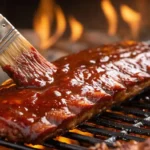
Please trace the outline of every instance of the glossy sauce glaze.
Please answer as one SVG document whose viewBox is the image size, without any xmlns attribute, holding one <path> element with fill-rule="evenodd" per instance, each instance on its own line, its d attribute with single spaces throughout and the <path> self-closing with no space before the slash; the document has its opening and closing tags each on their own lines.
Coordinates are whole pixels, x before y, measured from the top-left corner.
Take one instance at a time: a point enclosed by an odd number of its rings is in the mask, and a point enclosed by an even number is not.
<svg viewBox="0 0 150 150">
<path fill-rule="evenodd" d="M 87 50 L 82 52 L 65 57 L 53 62 L 53 65 L 57 68 L 51 77 L 54 80 L 46 86 L 39 88 L 25 88 L 19 89 L 12 81 L 8 82 L 1 86 L 0 91 L 0 120 L 7 123 L 10 126 L 16 126 L 24 136 L 34 139 L 41 133 L 36 130 L 37 122 L 39 122 L 45 125 L 41 130 L 44 130 L 44 128 L 48 128 L 52 131 L 58 126 L 62 124 L 66 120 L 74 118 L 75 116 L 85 112 L 96 104 L 103 103 L 107 101 L 112 104 L 115 94 L 122 91 L 127 90 L 129 86 L 135 85 L 145 80 L 150 79 L 150 47 L 148 44 L 144 43 L 126 42 L 128 43 L 117 44 L 105 46 L 99 48 Z"/>
<path fill-rule="evenodd" d="M 27 47 L 28 49 L 28 50 L 21 52 L 21 54 L 15 58 L 12 57 L 14 62 L 14 64 L 12 64 L 4 65 L 2 68 L 14 81 L 17 85 L 18 87 L 23 88 L 34 88 L 43 87 L 53 82 L 54 78 L 53 77 L 53 73 L 56 72 L 56 68 L 53 64 L 49 62 L 41 55 L 39 53 L 35 48 L 27 45 L 25 48 Z"/>
</svg>

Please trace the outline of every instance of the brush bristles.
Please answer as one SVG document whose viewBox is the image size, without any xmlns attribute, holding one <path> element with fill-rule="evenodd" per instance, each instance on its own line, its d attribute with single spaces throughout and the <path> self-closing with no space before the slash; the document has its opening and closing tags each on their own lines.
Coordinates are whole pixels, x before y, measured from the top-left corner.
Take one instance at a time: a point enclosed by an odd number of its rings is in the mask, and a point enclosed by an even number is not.
<svg viewBox="0 0 150 150">
<path fill-rule="evenodd" d="M 22 87 L 42 87 L 53 81 L 53 77 L 52 76 L 56 69 L 56 67 L 45 59 L 43 56 L 41 56 L 37 50 L 21 35 L 19 35 L 7 48 L 1 55 L 0 53 L 0 64 L 5 72 L 14 80 L 16 84 Z"/>
<path fill-rule="evenodd" d="M 18 35 L 20 36 L 17 36 L 14 40 L 6 49 L 1 55 L 0 53 L 0 64 L 2 67 L 6 65 L 16 65 L 16 61 L 18 57 L 20 57 L 21 54 L 25 52 L 28 52 L 30 47 L 31 47 L 31 45 L 22 35 Z"/>
</svg>

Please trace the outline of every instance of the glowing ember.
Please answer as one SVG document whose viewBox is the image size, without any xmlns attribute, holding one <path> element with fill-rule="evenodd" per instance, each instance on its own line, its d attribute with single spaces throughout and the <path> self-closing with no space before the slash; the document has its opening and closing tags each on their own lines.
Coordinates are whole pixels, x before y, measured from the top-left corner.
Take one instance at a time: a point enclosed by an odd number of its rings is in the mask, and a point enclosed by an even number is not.
<svg viewBox="0 0 150 150">
<path fill-rule="evenodd" d="M 72 139 L 61 136 L 59 136 L 54 139 L 56 140 L 64 143 L 71 144 L 75 144 L 79 145 L 79 141 L 73 140 Z M 88 132 L 84 132 L 80 130 L 76 129 L 71 130 L 69 131 L 75 133 L 82 135 L 93 137 L 93 134 L 92 134 Z"/>
<path fill-rule="evenodd" d="M 69 22 L 71 30 L 71 41 L 75 42 L 76 41 L 80 38 L 83 32 L 83 28 L 82 24 L 73 17 L 72 16 L 69 18 Z"/>
<path fill-rule="evenodd" d="M 78 141 L 67 138 L 65 137 L 59 136 L 55 138 L 56 140 L 64 143 L 71 144 L 79 144 L 79 142 Z"/>
<path fill-rule="evenodd" d="M 132 35 L 135 39 L 138 35 L 138 34 L 140 26 L 141 17 L 140 13 L 137 12 L 125 5 L 122 5 L 120 9 L 123 20 L 128 24 L 131 30 Z"/>
<path fill-rule="evenodd" d="M 80 130 L 76 129 L 72 129 L 74 130 L 70 130 L 70 132 L 76 133 L 87 136 L 93 137 L 93 134 L 92 134 L 88 132 L 84 132 Z"/>
<path fill-rule="evenodd" d="M 24 144 L 26 145 L 33 148 L 40 149 L 45 149 L 45 147 L 41 145 L 36 145 L 28 144 Z"/>
<path fill-rule="evenodd" d="M 116 12 L 114 8 L 109 0 L 102 0 L 101 2 L 101 6 L 105 16 L 108 22 L 108 34 L 111 35 L 115 35 L 116 34 L 117 26 L 118 23 L 117 16 Z"/>
</svg>

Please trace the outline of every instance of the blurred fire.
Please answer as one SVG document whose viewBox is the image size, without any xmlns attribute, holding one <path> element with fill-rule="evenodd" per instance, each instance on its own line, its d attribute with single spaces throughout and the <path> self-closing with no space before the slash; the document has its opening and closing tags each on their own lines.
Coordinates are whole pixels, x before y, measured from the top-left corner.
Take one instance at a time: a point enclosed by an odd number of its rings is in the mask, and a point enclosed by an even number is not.
<svg viewBox="0 0 150 150">
<path fill-rule="evenodd" d="M 120 9 L 123 20 L 128 24 L 131 30 L 132 35 L 135 39 L 138 35 L 140 26 L 141 17 L 140 13 L 139 13 L 135 11 L 129 7 L 125 5 L 122 5 Z"/>
<path fill-rule="evenodd" d="M 51 36 L 49 38 L 45 43 L 44 45 L 43 43 L 42 49 L 46 49 L 54 44 L 63 34 L 66 28 L 66 24 L 65 17 L 63 13 L 61 8 L 60 7 L 56 5 L 55 10 L 56 17 L 56 21 L 57 25 L 56 24 L 56 29 L 55 33 Z"/>
<path fill-rule="evenodd" d="M 70 26 L 71 35 L 70 36 L 70 41 L 75 42 L 79 40 L 83 34 L 84 28 L 82 24 L 75 18 L 73 16 L 67 17 L 65 17 L 64 13 L 60 6 L 58 6 L 55 2 L 55 0 L 40 0 L 39 7 L 36 13 L 34 20 L 34 29 L 38 36 L 40 41 L 39 48 L 42 50 L 47 49 L 56 43 L 62 36 L 66 30 L 67 26 Z M 117 34 L 119 14 L 118 15 L 116 9 L 113 5 L 111 0 L 100 0 L 100 6 L 105 16 L 108 23 L 108 35 L 113 36 Z M 132 9 L 126 5 L 121 4 L 123 5 L 119 6 L 121 16 L 124 21 L 129 25 L 131 32 L 131 34 L 133 38 L 137 38 L 138 36 L 140 25 L 141 17 L 140 13 L 137 12 Z"/>
<path fill-rule="evenodd" d="M 140 27 L 141 16 L 140 13 L 137 12 L 132 9 L 126 5 L 121 5 L 120 8 L 120 12 L 122 17 L 125 22 L 129 25 L 131 32 L 133 38 L 137 38 L 138 36 L 139 31 Z M 108 22 L 108 34 L 111 35 L 115 35 L 117 31 L 118 21 L 118 14 L 117 14 L 115 9 L 111 3 L 110 0 L 101 0 L 101 6 L 105 16 Z"/>
<path fill-rule="evenodd" d="M 39 47 L 42 49 L 46 49 L 55 43 L 61 36 L 64 33 L 66 26 L 65 16 L 64 15 L 61 8 L 57 5 L 55 4 L 53 0 L 41 0 L 40 3 L 40 4 L 34 19 L 34 27 L 35 31 L 39 37 L 40 39 L 40 43 Z M 53 23 L 55 17 L 56 23 L 56 30 L 54 34 L 52 36 L 51 34 L 51 30 Z"/>
<path fill-rule="evenodd" d="M 80 38 L 83 32 L 83 28 L 82 24 L 73 17 L 71 16 L 69 19 L 70 29 L 71 27 L 71 34 L 72 32 L 71 37 L 71 41 L 75 42 L 76 41 Z"/>
<path fill-rule="evenodd" d="M 41 0 L 40 3 L 40 7 L 38 9 L 34 18 L 34 29 L 38 36 L 39 36 L 40 40 L 40 46 L 39 44 L 40 48 L 46 47 L 45 46 L 45 42 L 46 44 L 48 40 L 50 35 L 50 29 L 52 24 L 51 23 L 53 19 L 53 4 L 54 6 L 53 0 Z"/>
<path fill-rule="evenodd" d="M 39 44 L 40 49 L 46 49 L 53 45 L 58 39 L 62 36 L 66 29 L 66 20 L 63 12 L 61 8 L 52 0 L 41 0 L 37 11 L 34 20 L 34 24 L 33 22 L 34 29 L 38 36 L 40 40 L 40 46 Z M 74 42 L 78 40 L 82 34 L 83 30 L 83 27 L 80 22 L 75 19 L 74 17 L 70 17 L 69 20 L 69 22 L 71 30 L 71 41 L 73 41 Z M 54 21 L 55 19 L 56 23 L 56 29 L 54 33 L 52 34 L 51 32 Z"/>
<path fill-rule="evenodd" d="M 102 0 L 101 2 L 101 6 L 105 16 L 108 22 L 108 34 L 113 36 L 114 35 L 116 34 L 118 21 L 117 18 L 117 14 L 113 6 L 109 0 Z"/>
</svg>

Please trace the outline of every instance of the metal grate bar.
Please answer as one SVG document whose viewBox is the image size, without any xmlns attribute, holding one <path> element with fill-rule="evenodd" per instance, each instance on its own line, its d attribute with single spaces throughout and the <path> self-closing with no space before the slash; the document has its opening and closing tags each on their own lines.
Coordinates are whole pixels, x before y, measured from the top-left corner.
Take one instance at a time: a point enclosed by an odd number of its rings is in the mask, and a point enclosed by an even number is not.
<svg viewBox="0 0 150 150">
<path fill-rule="evenodd" d="M 126 122 L 133 123 L 142 122 L 143 126 L 144 125 L 150 126 L 150 121 L 143 120 L 142 118 L 136 118 L 138 117 L 134 118 L 129 116 L 113 113 L 115 112 L 107 112 L 103 113 L 103 115 L 104 117 L 108 117 L 112 119 L 115 119 L 120 120 Z"/>
<path fill-rule="evenodd" d="M 150 130 L 149 129 L 145 129 L 137 127 L 130 125 L 123 125 L 125 124 L 115 122 L 108 120 L 100 118 L 97 118 L 97 120 L 94 120 L 97 124 L 109 127 L 113 127 L 113 128 L 121 130 L 126 130 L 124 131 L 135 133 L 144 135 L 148 135 L 149 137 L 150 133 Z"/>
<path fill-rule="evenodd" d="M 4 140 L 1 140 L 0 138 L 0 145 L 3 146 L 7 147 L 8 148 L 12 148 L 16 150 L 37 150 L 35 148 L 31 148 L 24 145 L 15 144 L 15 143 L 8 142 Z"/>
<path fill-rule="evenodd" d="M 94 134 L 98 134 L 110 137 L 114 136 L 118 138 L 119 139 L 128 140 L 143 141 L 144 141 L 144 138 L 140 138 L 140 137 L 133 136 L 118 132 L 110 131 L 112 130 L 107 130 L 103 128 L 99 128 L 90 126 L 86 124 L 82 124 L 84 125 L 80 125 L 79 128 L 80 129 L 84 131 L 86 131 L 90 132 Z"/>
<path fill-rule="evenodd" d="M 115 106 L 111 108 L 113 109 L 111 110 L 125 112 L 126 113 L 135 115 L 139 116 L 146 117 L 150 116 L 150 112 L 146 112 L 142 110 L 133 108 L 128 108 L 121 106 Z"/>
<path fill-rule="evenodd" d="M 88 150 L 88 148 L 84 147 L 78 145 L 68 144 L 58 141 L 50 139 L 51 140 L 47 140 L 43 145 L 47 147 L 52 148 L 52 147 L 55 148 L 60 148 L 64 150 Z"/>
<path fill-rule="evenodd" d="M 150 109 L 150 104 L 144 103 L 135 102 L 131 102 L 129 103 L 125 103 L 125 106 L 131 106 L 135 107 L 140 108 Z"/>
</svg>

